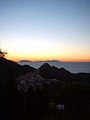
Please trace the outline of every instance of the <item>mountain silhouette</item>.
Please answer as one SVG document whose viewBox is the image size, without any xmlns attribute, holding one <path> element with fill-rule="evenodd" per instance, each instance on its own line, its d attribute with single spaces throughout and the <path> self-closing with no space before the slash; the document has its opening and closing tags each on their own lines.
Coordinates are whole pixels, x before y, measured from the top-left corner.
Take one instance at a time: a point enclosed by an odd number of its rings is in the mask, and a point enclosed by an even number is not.
<svg viewBox="0 0 90 120">
<path fill-rule="evenodd" d="M 63 68 L 58 68 L 54 66 L 51 66 L 47 63 L 43 64 L 39 69 L 39 72 L 42 77 L 45 78 L 50 78 L 57 79 L 61 81 L 68 82 L 74 80 L 75 76 L 74 78 L 74 74 L 71 73 Z"/>
</svg>

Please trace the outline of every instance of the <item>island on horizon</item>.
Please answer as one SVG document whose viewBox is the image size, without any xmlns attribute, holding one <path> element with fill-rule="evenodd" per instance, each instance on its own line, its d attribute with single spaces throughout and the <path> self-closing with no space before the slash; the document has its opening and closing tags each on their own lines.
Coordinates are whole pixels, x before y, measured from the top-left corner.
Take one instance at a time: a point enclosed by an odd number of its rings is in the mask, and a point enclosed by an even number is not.
<svg viewBox="0 0 90 120">
<path fill-rule="evenodd" d="M 62 62 L 58 60 L 43 60 L 45 61 L 41 60 L 36 61 L 38 60 L 35 61 L 25 60 L 21 60 L 16 62 Z"/>
</svg>

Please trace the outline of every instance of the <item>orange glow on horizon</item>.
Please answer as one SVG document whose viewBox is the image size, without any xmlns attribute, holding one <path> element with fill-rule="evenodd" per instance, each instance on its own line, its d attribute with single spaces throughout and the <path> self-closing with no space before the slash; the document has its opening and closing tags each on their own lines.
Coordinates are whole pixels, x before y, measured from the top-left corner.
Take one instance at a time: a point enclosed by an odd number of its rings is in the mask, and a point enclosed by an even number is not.
<svg viewBox="0 0 90 120">
<path fill-rule="evenodd" d="M 62 62 L 90 62 L 90 57 L 85 56 L 81 55 L 76 56 L 78 55 L 74 55 L 72 56 L 68 55 L 64 56 L 66 55 L 59 57 L 61 56 L 57 56 L 47 55 L 49 56 L 45 55 L 40 56 L 38 55 L 29 55 L 31 56 L 27 55 L 13 55 L 11 56 L 7 55 L 6 58 L 17 62 L 17 61 L 24 60 L 36 61 L 40 61 L 53 60 L 58 60 Z"/>
<path fill-rule="evenodd" d="M 12 50 L 10 49 L 6 50 L 8 51 L 8 53 L 6 57 L 11 60 L 16 61 L 24 60 L 37 61 L 53 60 L 58 60 L 62 62 L 90 62 L 90 56 L 89 52 L 83 50 L 81 51 L 82 50 L 77 51 L 73 49 L 66 48 L 68 49 L 65 48 L 67 47 L 59 48 L 59 46 L 55 47 L 54 48 L 54 45 L 52 49 L 48 47 L 46 50 L 44 47 L 44 50 L 42 46 L 40 50 L 40 47 L 38 51 L 38 48 L 31 50 L 27 49 L 29 50 L 22 49 L 20 50 L 16 49 Z"/>
<path fill-rule="evenodd" d="M 69 45 L 63 43 L 62 41 L 61 43 L 55 42 L 51 43 L 50 41 L 48 42 L 44 42 L 46 41 L 39 40 L 36 42 L 33 40 L 31 40 L 29 44 L 29 42 L 26 44 L 23 40 L 21 44 L 21 41 L 16 41 L 15 39 L 16 43 L 12 42 L 9 44 L 7 42 L 6 47 L 4 47 L 5 45 L 3 42 L 2 47 L 2 48 L 6 50 L 7 50 L 8 54 L 7 54 L 6 58 L 14 61 L 27 60 L 33 61 L 37 61 L 54 60 L 58 60 L 62 62 L 90 62 L 90 51 L 88 47 L 86 48 L 75 45 L 70 44 L 70 46 L 67 46 Z"/>
</svg>

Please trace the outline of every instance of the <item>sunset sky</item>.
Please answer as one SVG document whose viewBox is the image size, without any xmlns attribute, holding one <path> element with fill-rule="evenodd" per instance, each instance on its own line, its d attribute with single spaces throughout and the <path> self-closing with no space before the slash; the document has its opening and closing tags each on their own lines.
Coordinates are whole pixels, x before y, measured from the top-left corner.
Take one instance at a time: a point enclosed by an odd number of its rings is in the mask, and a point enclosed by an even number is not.
<svg viewBox="0 0 90 120">
<path fill-rule="evenodd" d="M 7 50 L 8 52 L 7 58 L 16 61 L 24 59 L 31 60 L 50 60 L 71 61 L 86 61 L 86 62 L 90 61 L 90 0 L 0 0 L 0 39 L 1 43 L 0 46 L 3 50 Z"/>
</svg>

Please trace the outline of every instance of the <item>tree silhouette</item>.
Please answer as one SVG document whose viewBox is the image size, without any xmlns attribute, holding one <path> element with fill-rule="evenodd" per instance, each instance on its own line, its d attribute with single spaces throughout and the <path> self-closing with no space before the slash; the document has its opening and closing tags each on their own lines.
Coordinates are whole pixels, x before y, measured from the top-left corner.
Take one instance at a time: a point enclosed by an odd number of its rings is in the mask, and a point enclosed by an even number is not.
<svg viewBox="0 0 90 120">
<path fill-rule="evenodd" d="M 0 49 L 0 57 L 5 57 L 7 53 L 6 51 L 2 51 L 2 49 Z"/>
</svg>

